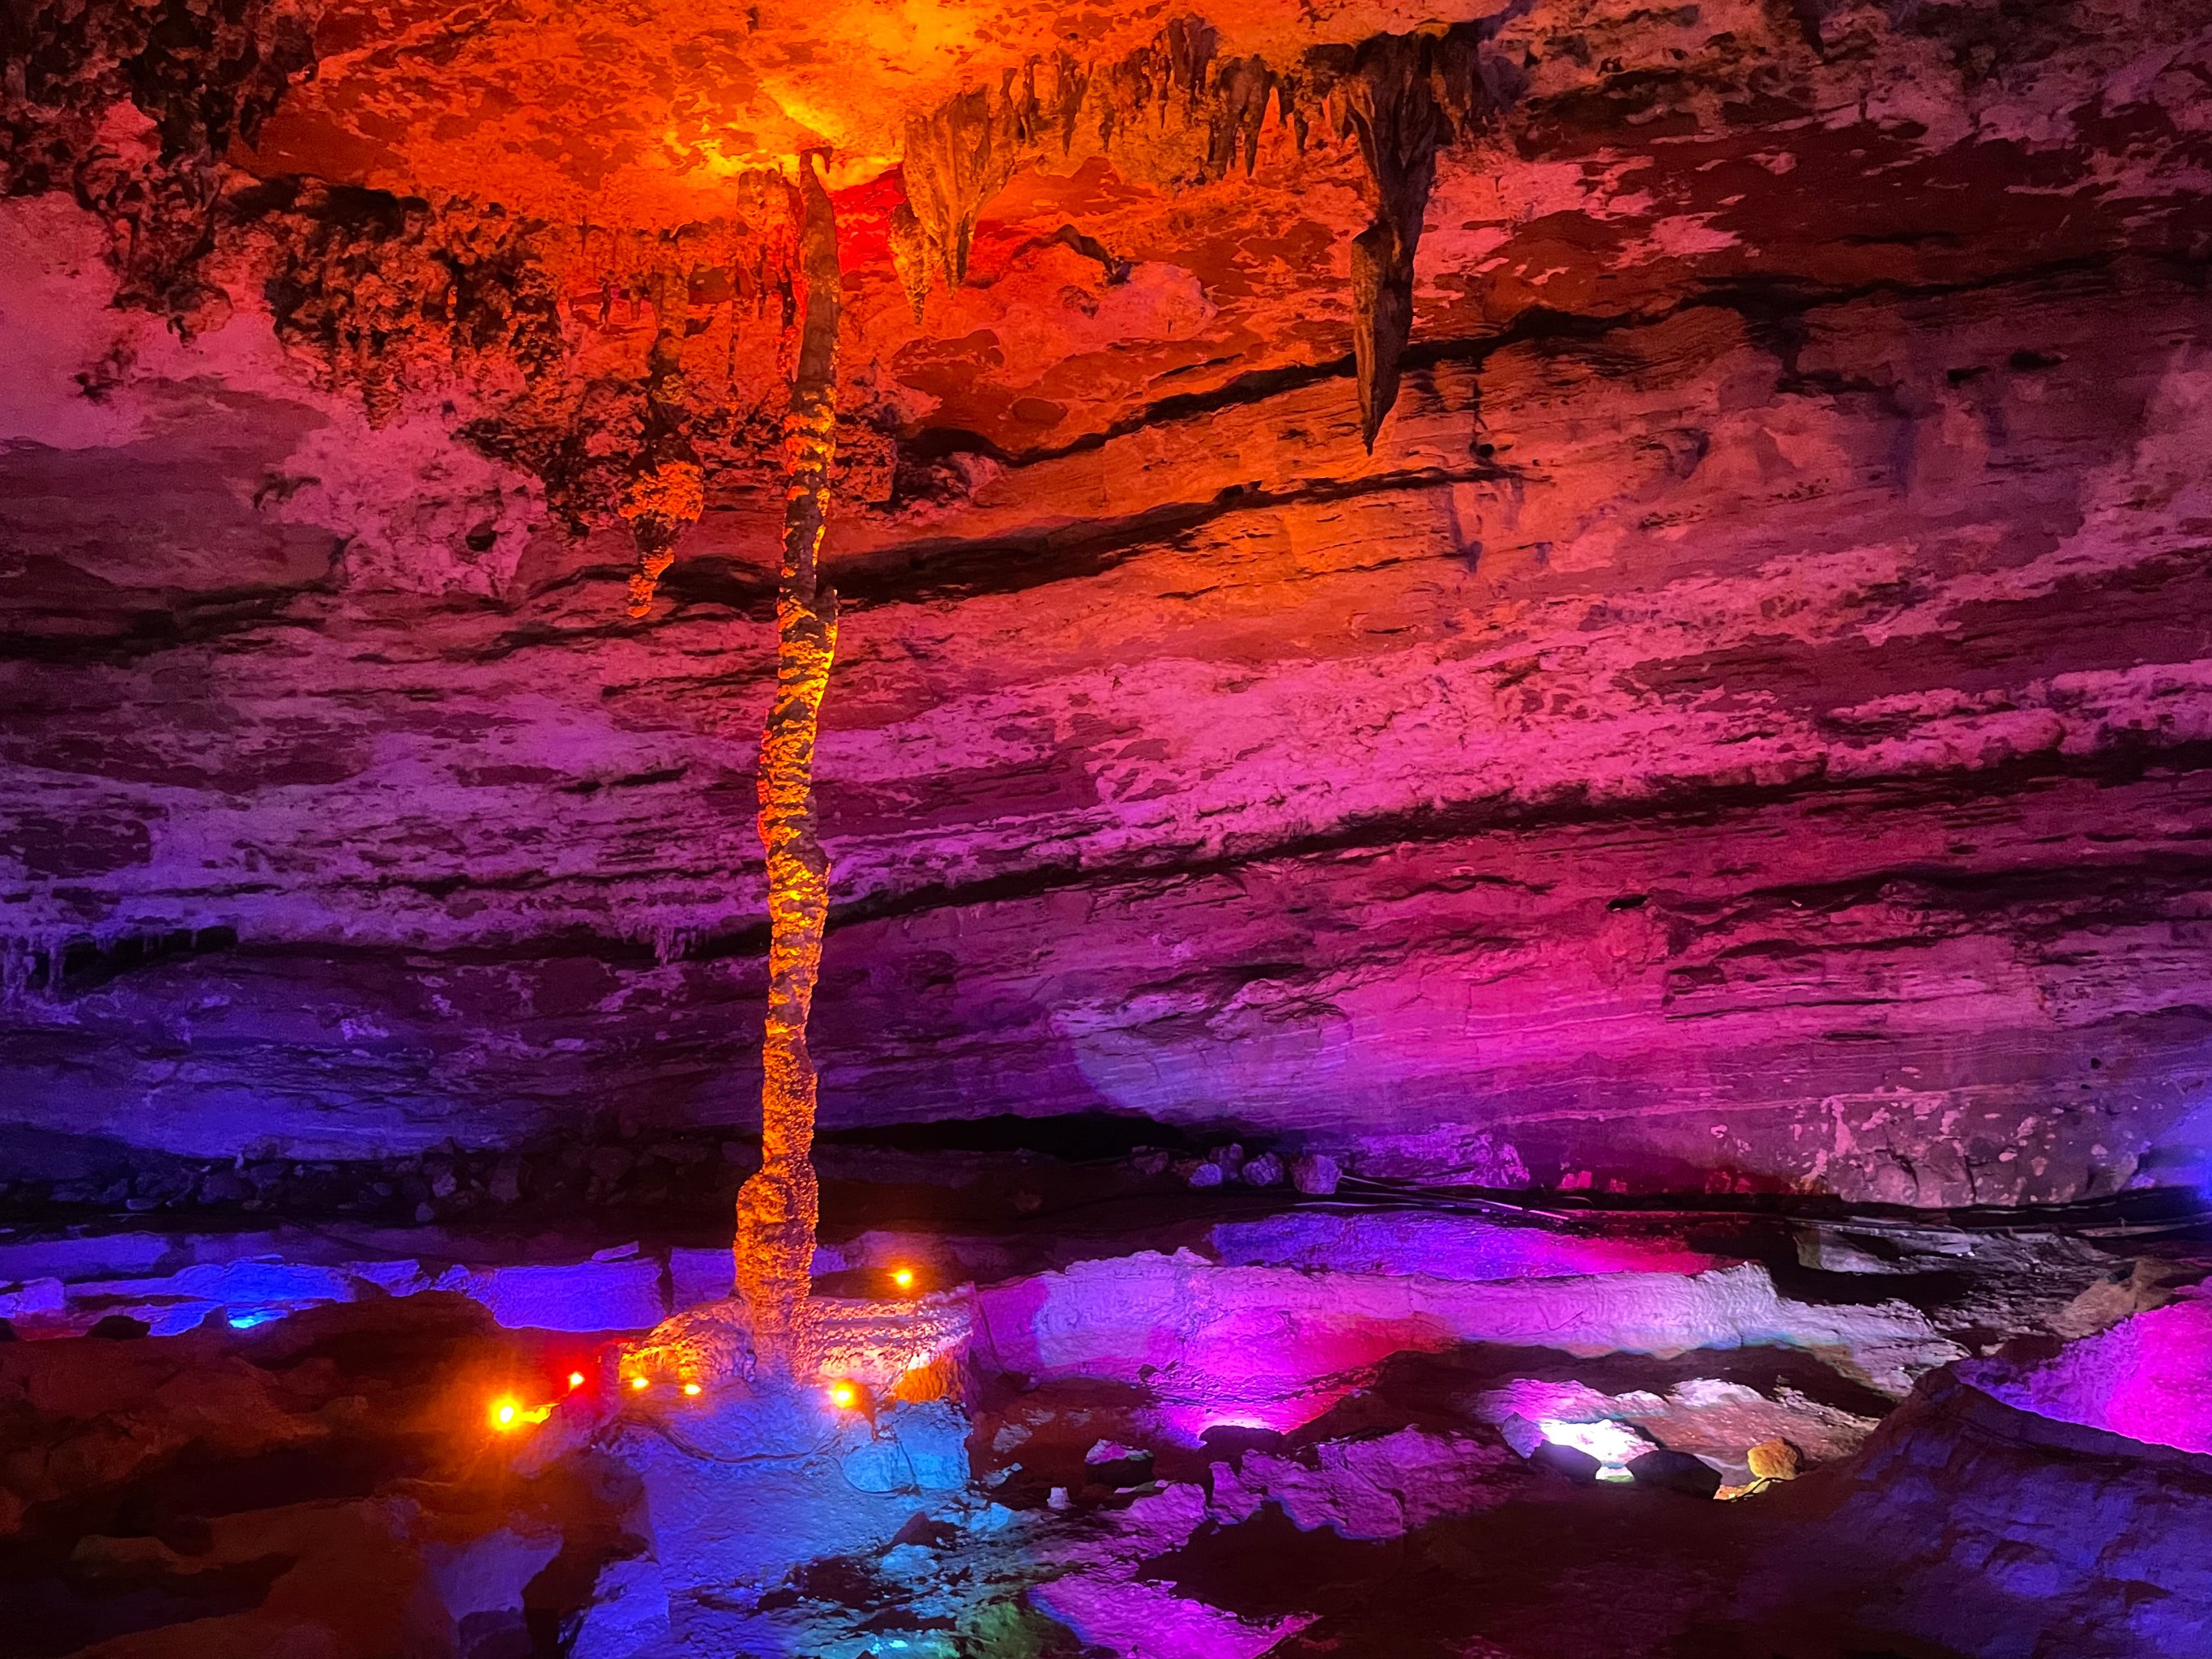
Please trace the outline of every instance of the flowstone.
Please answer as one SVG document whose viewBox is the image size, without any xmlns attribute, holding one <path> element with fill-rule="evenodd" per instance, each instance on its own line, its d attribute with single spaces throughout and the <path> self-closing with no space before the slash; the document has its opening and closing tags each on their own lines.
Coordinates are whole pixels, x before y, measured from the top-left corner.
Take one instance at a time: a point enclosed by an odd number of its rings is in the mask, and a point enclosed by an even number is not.
<svg viewBox="0 0 2212 1659">
<path fill-rule="evenodd" d="M 815 1565 L 885 1550 L 927 1503 L 963 1489 L 968 1480 L 966 1415 L 951 1401 L 891 1402 L 875 1413 L 836 1406 L 823 1391 L 769 1382 L 736 1385 L 691 1398 L 669 1392 L 659 1406 L 629 1409 L 598 1439 L 599 1449 L 637 1475 L 644 1497 L 633 1528 L 650 1543 L 650 1558 L 617 1564 L 579 1635 L 575 1651 L 610 1659 L 664 1650 L 776 1656 L 821 1650 L 807 1607 Z"/>
<path fill-rule="evenodd" d="M 946 1392 L 971 1328 L 968 1297 L 956 1291 L 896 1304 L 815 1299 L 807 1304 L 808 1373 L 796 1377 L 763 1362 L 742 1301 L 716 1302 L 670 1319 L 609 1365 L 596 1417 L 580 1416 L 544 1447 L 548 1462 L 586 1443 L 636 1476 L 642 1496 L 629 1526 L 648 1552 L 611 1567 L 574 1650 L 598 1659 L 675 1652 L 776 1656 L 826 1652 L 811 1604 L 852 1600 L 850 1558 L 880 1554 L 927 1506 L 959 1492 L 969 1484 L 967 1414 Z"/>
</svg>

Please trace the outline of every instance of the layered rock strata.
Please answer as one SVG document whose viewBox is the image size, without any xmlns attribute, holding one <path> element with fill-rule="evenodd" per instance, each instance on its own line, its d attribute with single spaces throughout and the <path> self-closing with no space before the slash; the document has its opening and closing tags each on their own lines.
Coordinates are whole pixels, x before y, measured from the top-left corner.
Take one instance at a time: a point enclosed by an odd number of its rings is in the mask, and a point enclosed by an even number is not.
<svg viewBox="0 0 2212 1659">
<path fill-rule="evenodd" d="M 1126 155 L 1019 171 L 978 215 L 965 283 L 913 312 L 889 254 L 893 199 L 853 188 L 840 451 L 866 465 L 823 556 L 846 607 L 817 763 L 824 845 L 839 873 L 814 1029 L 825 1126 L 1103 1109 L 1334 1150 L 1367 1175 L 1577 1189 L 1808 1189 L 1920 1205 L 2063 1199 L 2196 1178 L 2207 1130 L 2204 800 L 2212 652 L 2201 98 L 2205 21 L 2185 8 L 1976 34 L 1972 9 L 1687 22 L 1538 7 L 1499 34 L 1528 81 L 1490 137 L 1441 154 L 1418 252 L 1402 395 L 1366 453 L 1339 249 L 1367 216 L 1358 155 L 1262 123 L 1254 171 L 1155 189 Z M 252 286 L 252 234 L 227 248 L 233 317 L 187 339 L 125 310 L 104 226 L 56 193 L 8 203 L 9 314 L 31 343 L 7 386 L 4 775 L 8 1113 L 17 1124 L 193 1153 L 321 1158 L 516 1142 L 604 1110 L 668 1128 L 750 1120 L 765 938 L 749 755 L 769 696 L 776 500 L 746 389 L 771 380 L 781 314 L 774 281 L 700 276 L 684 340 L 721 353 L 700 517 L 641 622 L 622 617 L 631 538 L 609 507 L 635 457 L 660 319 L 573 267 L 483 356 L 446 325 L 378 407 L 291 319 L 325 314 Z"/>
</svg>

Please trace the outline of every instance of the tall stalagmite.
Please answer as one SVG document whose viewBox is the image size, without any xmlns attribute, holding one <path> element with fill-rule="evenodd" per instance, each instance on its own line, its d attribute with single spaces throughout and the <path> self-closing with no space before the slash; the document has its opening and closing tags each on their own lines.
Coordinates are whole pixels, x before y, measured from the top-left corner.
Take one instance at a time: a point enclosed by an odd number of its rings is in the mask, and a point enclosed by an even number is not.
<svg viewBox="0 0 2212 1659">
<path fill-rule="evenodd" d="M 797 210 L 806 295 L 801 339 L 785 429 L 787 497 L 778 602 L 778 674 L 758 770 L 759 830 L 766 850 L 770 925 L 769 998 L 763 1051 L 763 1167 L 740 1190 L 737 1207 L 735 1283 L 751 1311 L 757 1352 L 763 1367 L 797 1370 L 806 1348 L 806 1302 L 818 1213 L 818 1192 L 811 1159 L 817 1084 L 805 1036 L 828 908 L 829 863 L 817 838 L 811 779 L 817 721 L 836 647 L 836 595 L 818 587 L 817 562 L 829 504 L 836 435 L 836 362 L 841 283 L 832 204 L 809 161 L 800 166 Z"/>
</svg>

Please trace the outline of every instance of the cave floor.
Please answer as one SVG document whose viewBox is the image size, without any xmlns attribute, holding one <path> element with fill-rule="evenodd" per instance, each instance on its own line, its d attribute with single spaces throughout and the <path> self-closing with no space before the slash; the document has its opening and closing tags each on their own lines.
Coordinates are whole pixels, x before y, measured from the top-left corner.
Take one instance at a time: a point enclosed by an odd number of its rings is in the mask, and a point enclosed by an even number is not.
<svg viewBox="0 0 2212 1659">
<path fill-rule="evenodd" d="M 262 1654 L 664 1659 L 713 1653 L 1260 1659 L 1261 1655 L 1785 1659 L 2212 1651 L 2212 1590 L 2168 1583 L 2208 1522 L 2145 1520 L 2148 1493 L 2212 1498 L 2212 1459 L 2180 1431 L 2157 1447 L 2021 1413 L 1954 1380 L 1978 1364 L 2039 1363 L 2191 1308 L 2212 1245 L 2172 1225 L 2148 1237 L 1855 1222 L 1644 1222 L 1606 1239 L 1443 1211 L 1280 1208 L 1179 1224 L 1173 1240 L 1037 1229 L 1011 1236 L 856 1234 L 825 1252 L 824 1294 L 866 1292 L 890 1261 L 918 1261 L 941 1284 L 986 1260 L 1002 1271 L 972 1293 L 976 1331 L 949 1398 L 889 1398 L 769 1446 L 748 1443 L 747 1389 L 733 1378 L 629 1399 L 623 1364 L 642 1326 L 562 1331 L 518 1324 L 485 1279 L 202 1316 L 191 1328 L 149 1335 L 130 1312 L 0 1349 L 0 1659 Z M 2027 1495 L 2068 1480 L 2102 1565 L 2060 1571 Z M 1965 1551 L 1985 1589 L 2031 1556 L 2043 1589 L 1989 1611 L 1951 1586 Z M 601 1247 L 609 1262 L 670 1292 L 670 1257 Z M 1759 1486 L 1753 1447 L 1780 1443 L 1794 1478 Z M 2155 1534 L 2155 1562 L 2112 1566 L 2113 1552 Z"/>
</svg>

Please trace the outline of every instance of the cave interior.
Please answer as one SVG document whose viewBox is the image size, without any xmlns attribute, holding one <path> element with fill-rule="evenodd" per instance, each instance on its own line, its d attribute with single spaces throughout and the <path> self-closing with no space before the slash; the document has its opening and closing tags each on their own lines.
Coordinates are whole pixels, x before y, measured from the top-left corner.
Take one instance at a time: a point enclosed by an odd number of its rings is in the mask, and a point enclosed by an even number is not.
<svg viewBox="0 0 2212 1659">
<path fill-rule="evenodd" d="M 2212 0 L 14 0 L 0 38 L 0 1659 L 2212 1659 Z"/>
</svg>

